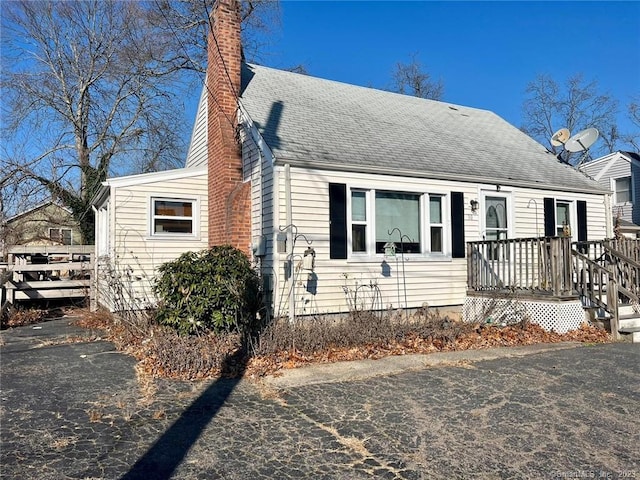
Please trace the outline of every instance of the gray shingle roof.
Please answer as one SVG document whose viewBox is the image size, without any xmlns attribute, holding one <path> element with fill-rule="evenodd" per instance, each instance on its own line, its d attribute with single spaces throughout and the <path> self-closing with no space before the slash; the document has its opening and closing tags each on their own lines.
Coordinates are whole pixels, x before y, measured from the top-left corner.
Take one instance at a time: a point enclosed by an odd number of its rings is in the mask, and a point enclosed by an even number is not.
<svg viewBox="0 0 640 480">
<path fill-rule="evenodd" d="M 424 177 L 462 180 L 588 192 L 603 192 L 602 188 L 583 174 L 560 162 L 541 145 L 492 112 L 331 81 L 255 65 L 244 65 L 241 102 L 276 157 L 276 161 L 313 167 L 386 173 Z"/>
</svg>

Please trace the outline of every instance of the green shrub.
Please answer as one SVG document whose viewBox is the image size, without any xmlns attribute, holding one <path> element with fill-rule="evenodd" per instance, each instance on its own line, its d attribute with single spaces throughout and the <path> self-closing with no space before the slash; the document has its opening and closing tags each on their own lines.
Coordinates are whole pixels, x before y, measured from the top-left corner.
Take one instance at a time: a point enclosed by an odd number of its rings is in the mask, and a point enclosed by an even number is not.
<svg viewBox="0 0 640 480">
<path fill-rule="evenodd" d="M 218 332 L 248 329 L 252 327 L 260 304 L 260 297 L 258 277 L 244 253 L 230 246 L 217 246 L 198 252 L 188 252 L 181 255 L 177 260 L 166 263 L 159 267 L 159 274 L 154 285 L 154 290 L 159 300 L 157 319 L 159 323 L 173 327 L 181 334 L 194 333 L 200 330 L 209 330 Z"/>
</svg>

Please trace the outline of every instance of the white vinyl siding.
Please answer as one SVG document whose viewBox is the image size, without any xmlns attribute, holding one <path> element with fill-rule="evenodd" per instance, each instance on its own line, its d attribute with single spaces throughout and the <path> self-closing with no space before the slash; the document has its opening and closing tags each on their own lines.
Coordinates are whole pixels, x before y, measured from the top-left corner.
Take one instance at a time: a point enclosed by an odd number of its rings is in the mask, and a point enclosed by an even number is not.
<svg viewBox="0 0 640 480">
<path fill-rule="evenodd" d="M 365 255 L 352 255 L 348 260 L 329 260 L 329 209 L 328 183 L 346 183 L 351 191 L 363 191 L 364 184 L 372 190 L 389 191 L 389 185 L 394 185 L 394 191 L 430 193 L 446 195 L 453 191 L 466 191 L 464 186 L 436 182 L 373 175 L 317 171 L 295 168 L 291 168 L 292 222 L 311 243 L 316 253 L 315 271 L 310 280 L 306 274 L 296 278 L 296 314 L 325 313 L 347 311 L 349 302 L 345 289 L 352 292 L 358 288 L 358 298 L 377 296 L 378 309 L 404 304 L 404 292 L 398 297 L 398 273 L 403 270 L 402 256 L 398 254 L 395 258 L 385 258 L 383 254 Z M 466 290 L 466 261 L 462 259 L 451 259 L 440 256 L 439 261 L 422 256 L 408 255 L 404 255 L 404 276 L 407 286 L 407 302 L 409 306 L 420 306 L 426 303 L 435 306 L 458 305 L 463 303 Z M 277 263 L 274 270 L 277 274 L 275 297 L 279 300 L 282 292 L 286 292 L 290 285 L 282 274 L 287 255 L 276 255 Z M 278 174 L 279 217 L 284 221 L 286 217 L 284 173 Z M 286 293 L 283 301 L 275 303 L 275 313 L 287 311 Z M 306 243 L 301 239 L 296 245 L 294 255 L 301 255 L 306 248 Z M 476 194 L 473 186 L 469 185 L 466 189 L 470 199 Z M 450 251 L 450 238 L 448 234 L 443 241 L 446 249 Z M 470 218 L 465 222 L 471 227 L 478 224 L 475 219 Z M 449 210 L 442 213 L 445 223 L 449 222 Z M 373 210 L 368 210 L 369 222 L 373 217 Z M 368 228 L 368 236 L 374 236 L 373 228 Z M 428 201 L 423 211 L 429 211 Z"/>
<path fill-rule="evenodd" d="M 120 300 L 109 298 L 110 289 L 106 287 L 108 267 L 124 282 L 124 293 L 126 297 L 126 306 L 144 307 L 155 303 L 152 287 L 157 268 L 165 262 L 174 260 L 184 252 L 201 250 L 208 247 L 208 218 L 207 175 L 203 173 L 198 175 L 154 181 L 152 174 L 145 183 L 126 186 L 111 186 L 111 195 L 107 212 L 109 216 L 108 242 L 109 254 L 101 257 L 99 271 L 101 303 L 116 309 Z M 185 192 L 189 192 L 189 198 L 198 202 L 197 218 L 194 223 L 197 227 L 197 236 L 166 238 L 157 238 L 150 235 L 151 198 L 174 199 L 185 199 Z M 105 247 L 99 247 L 102 254 Z"/>
<path fill-rule="evenodd" d="M 260 268 L 260 273 L 263 278 L 273 279 L 273 253 L 275 249 L 273 232 L 274 228 L 274 196 L 273 192 L 274 178 L 274 171 L 270 158 L 260 151 L 253 136 L 258 132 L 250 132 L 246 128 L 241 131 L 241 136 L 243 156 L 243 181 L 251 183 L 251 228 L 253 257 L 254 263 Z M 271 280 L 265 280 L 264 286 L 268 298 L 270 294 L 272 286 Z"/>
<path fill-rule="evenodd" d="M 606 196 L 552 191 L 525 189 L 513 189 L 513 195 L 514 211 L 513 215 L 514 223 L 514 231 L 513 236 L 519 238 L 544 236 L 544 198 L 550 197 L 559 202 L 572 202 L 572 216 L 575 209 L 576 201 L 586 201 L 587 209 L 587 228 L 588 240 L 599 240 L 607 238 L 608 223 L 611 219 L 611 213 L 606 206 Z M 572 228 L 572 235 L 576 235 L 575 228 Z M 573 223 L 577 221 L 572 217 Z"/>
<path fill-rule="evenodd" d="M 191 137 L 185 165 L 187 168 L 192 167 L 207 165 L 208 148 L 207 137 L 208 129 L 207 114 L 208 110 L 207 101 L 207 88 L 203 87 L 200 98 Z"/>
<path fill-rule="evenodd" d="M 347 188 L 347 202 L 351 204 L 353 192 L 372 191 L 390 191 L 390 184 L 395 192 L 419 192 L 432 195 L 440 195 L 443 200 L 442 223 L 428 223 L 436 227 L 443 226 L 443 244 L 445 252 L 450 252 L 451 246 L 449 199 L 451 192 L 462 192 L 464 196 L 465 241 L 473 241 L 482 239 L 482 210 L 472 213 L 470 200 L 480 201 L 483 191 L 489 196 L 508 196 L 511 204 L 508 220 L 510 224 L 510 238 L 544 236 L 544 198 L 550 196 L 574 202 L 587 201 L 588 240 L 606 238 L 606 221 L 610 217 L 605 208 L 605 195 L 599 195 L 546 191 L 502 186 L 500 193 L 496 193 L 496 186 L 425 179 L 341 172 L 332 172 L 291 167 L 292 221 L 298 232 L 311 242 L 316 254 L 315 268 L 312 275 L 300 270 L 294 275 L 296 315 L 307 314 L 344 312 L 349 310 L 348 292 L 358 291 L 358 302 L 367 298 L 381 308 L 404 306 L 403 282 L 407 284 L 407 306 L 414 308 L 427 304 L 433 307 L 440 307 L 463 304 L 466 293 L 466 259 L 453 259 L 447 256 L 407 255 L 390 258 L 383 255 L 354 254 L 352 236 L 347 242 L 350 257 L 346 260 L 329 259 L 329 183 L 345 184 Z M 287 255 L 274 253 L 274 309 L 276 314 L 288 312 L 288 294 L 292 282 L 286 280 L 284 274 Z M 354 225 L 367 225 L 366 234 L 372 237 L 373 206 L 365 201 L 366 215 L 362 215 L 362 202 L 357 200 L 357 208 L 350 207 L 347 212 L 347 236 L 352 235 Z M 284 169 L 278 166 L 276 170 L 278 207 L 273 228 L 274 236 L 279 227 L 284 227 L 286 218 Z M 293 252 L 294 264 L 308 246 L 300 237 Z M 424 214 L 430 210 L 429 196 L 425 196 Z M 430 229 L 423 229 L 427 236 L 431 237 Z"/>
</svg>

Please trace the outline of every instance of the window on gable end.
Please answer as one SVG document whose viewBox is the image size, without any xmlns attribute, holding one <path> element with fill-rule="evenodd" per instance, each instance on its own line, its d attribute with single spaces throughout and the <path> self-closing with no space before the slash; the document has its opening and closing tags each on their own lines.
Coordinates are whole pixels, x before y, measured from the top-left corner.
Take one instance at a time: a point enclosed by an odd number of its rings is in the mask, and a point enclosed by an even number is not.
<svg viewBox="0 0 640 480">
<path fill-rule="evenodd" d="M 620 204 L 624 203 L 631 202 L 631 177 L 629 176 L 614 179 L 615 203 Z"/>
<path fill-rule="evenodd" d="M 63 245 L 72 245 L 72 230 L 64 228 L 49 228 L 49 239 L 53 242 Z"/>
</svg>

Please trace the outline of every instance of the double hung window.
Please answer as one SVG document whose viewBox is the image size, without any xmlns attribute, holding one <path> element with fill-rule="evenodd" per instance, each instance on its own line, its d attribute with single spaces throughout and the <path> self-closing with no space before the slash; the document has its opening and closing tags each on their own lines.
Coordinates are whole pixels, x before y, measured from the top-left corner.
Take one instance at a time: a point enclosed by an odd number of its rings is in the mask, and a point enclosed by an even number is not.
<svg viewBox="0 0 640 480">
<path fill-rule="evenodd" d="M 151 203 L 151 232 L 152 236 L 193 236 L 195 233 L 195 200 L 158 198 L 152 198 Z"/>
<path fill-rule="evenodd" d="M 442 209 L 442 196 L 438 195 L 429 195 L 430 229 L 430 251 L 443 253 L 443 243 L 444 227 Z"/>
<path fill-rule="evenodd" d="M 620 204 L 624 203 L 631 202 L 631 177 L 629 176 L 614 179 L 615 203 Z"/>
<path fill-rule="evenodd" d="M 352 234 L 352 251 L 355 253 L 362 253 L 367 251 L 367 192 L 355 190 L 351 192 L 351 200 L 352 212 L 351 219 L 352 226 L 351 230 Z"/>
</svg>

